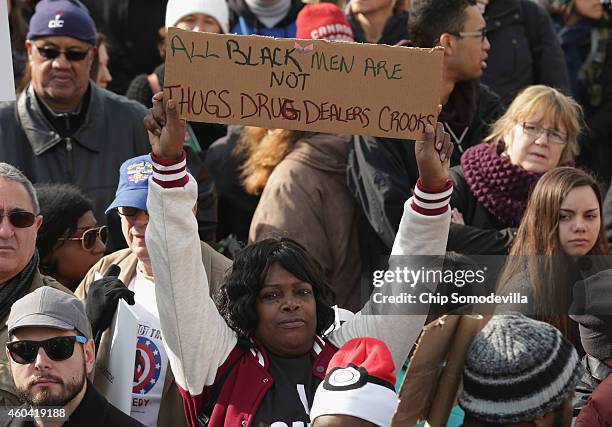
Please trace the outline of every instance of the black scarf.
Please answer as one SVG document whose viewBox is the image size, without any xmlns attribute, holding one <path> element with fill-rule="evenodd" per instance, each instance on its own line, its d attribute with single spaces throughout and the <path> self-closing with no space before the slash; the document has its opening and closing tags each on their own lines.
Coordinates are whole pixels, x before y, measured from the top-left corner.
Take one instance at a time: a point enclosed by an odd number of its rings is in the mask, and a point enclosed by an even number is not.
<svg viewBox="0 0 612 427">
<path fill-rule="evenodd" d="M 33 277 L 38 270 L 39 258 L 37 250 L 34 254 L 29 262 L 21 272 L 11 279 L 0 285 L 0 319 L 4 319 L 8 314 L 14 302 L 26 295 L 31 286 Z"/>
</svg>

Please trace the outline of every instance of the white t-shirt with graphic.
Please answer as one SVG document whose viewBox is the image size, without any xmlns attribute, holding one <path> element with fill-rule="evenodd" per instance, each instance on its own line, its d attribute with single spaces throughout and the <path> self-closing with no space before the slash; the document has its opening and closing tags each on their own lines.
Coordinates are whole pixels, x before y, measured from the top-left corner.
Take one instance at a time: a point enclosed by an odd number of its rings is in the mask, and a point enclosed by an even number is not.
<svg viewBox="0 0 612 427">
<path fill-rule="evenodd" d="M 155 289 L 154 283 L 145 276 L 138 269 L 128 287 L 135 293 L 135 305 L 131 307 L 139 319 L 138 335 L 135 362 L 131 412 L 131 416 L 148 427 L 156 427 L 168 364 L 168 358 L 163 343 L 159 315 L 156 304 Z"/>
</svg>

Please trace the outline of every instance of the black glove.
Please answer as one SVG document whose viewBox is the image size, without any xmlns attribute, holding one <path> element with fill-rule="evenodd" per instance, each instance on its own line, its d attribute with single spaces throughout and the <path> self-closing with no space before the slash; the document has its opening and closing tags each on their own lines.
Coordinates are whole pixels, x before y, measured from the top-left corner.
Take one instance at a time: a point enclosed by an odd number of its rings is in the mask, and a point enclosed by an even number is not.
<svg viewBox="0 0 612 427">
<path fill-rule="evenodd" d="M 109 268 L 104 277 L 93 282 L 90 287 L 86 305 L 86 312 L 94 333 L 106 330 L 110 325 L 118 304 L 119 299 L 122 298 L 130 305 L 135 305 L 134 292 L 130 291 L 124 283 L 117 278 L 121 270 L 118 266 L 113 264 Z"/>
</svg>

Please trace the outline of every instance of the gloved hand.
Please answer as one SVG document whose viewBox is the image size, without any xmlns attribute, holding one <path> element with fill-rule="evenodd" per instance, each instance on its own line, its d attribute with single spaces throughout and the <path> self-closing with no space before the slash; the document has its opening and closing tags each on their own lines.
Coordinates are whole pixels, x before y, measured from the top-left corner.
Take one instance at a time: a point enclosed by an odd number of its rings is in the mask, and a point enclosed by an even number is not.
<svg viewBox="0 0 612 427">
<path fill-rule="evenodd" d="M 90 287 L 86 307 L 86 312 L 94 333 L 104 331 L 110 326 L 120 298 L 122 298 L 130 305 L 135 305 L 134 292 L 130 291 L 124 283 L 117 278 L 121 270 L 118 266 L 113 264 L 109 268 L 104 277 L 93 282 Z"/>
</svg>

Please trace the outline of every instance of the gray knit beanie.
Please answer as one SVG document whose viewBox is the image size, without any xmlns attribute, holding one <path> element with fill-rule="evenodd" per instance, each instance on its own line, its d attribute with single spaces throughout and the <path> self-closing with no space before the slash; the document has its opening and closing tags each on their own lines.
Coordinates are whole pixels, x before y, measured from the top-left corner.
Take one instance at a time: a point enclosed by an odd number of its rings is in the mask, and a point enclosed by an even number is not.
<svg viewBox="0 0 612 427">
<path fill-rule="evenodd" d="M 487 423 L 498 424 L 508 424 L 534 420 L 557 408 L 572 395 L 581 371 L 579 358 L 575 349 L 563 336 L 559 330 L 546 323 L 534 320 L 516 312 L 494 316 L 474 340 L 466 356 L 463 379 L 464 388 L 459 400 L 459 404 L 468 416 Z"/>
</svg>

